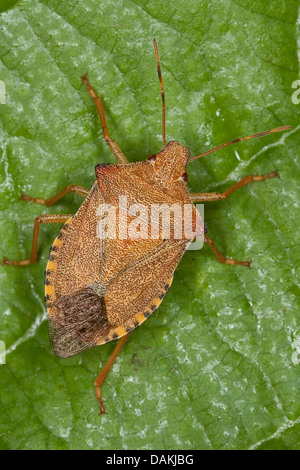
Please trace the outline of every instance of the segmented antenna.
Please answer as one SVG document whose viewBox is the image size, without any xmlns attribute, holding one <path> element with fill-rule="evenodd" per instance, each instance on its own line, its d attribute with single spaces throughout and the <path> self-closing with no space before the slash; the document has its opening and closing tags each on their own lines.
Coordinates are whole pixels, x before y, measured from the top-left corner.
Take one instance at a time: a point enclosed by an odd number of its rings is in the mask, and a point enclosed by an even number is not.
<svg viewBox="0 0 300 470">
<path fill-rule="evenodd" d="M 165 120 L 165 109 L 166 111 L 165 104 L 165 95 L 163 85 L 161 70 L 159 56 L 158 48 L 157 43 L 155 39 L 153 39 L 154 48 L 157 65 L 157 69 L 160 87 L 161 88 L 162 104 L 162 129 L 163 145 L 166 145 Z"/>
<path fill-rule="evenodd" d="M 264 136 L 273 133 L 285 131 L 291 129 L 291 126 L 281 126 L 283 127 L 274 128 L 274 129 L 262 132 L 248 136 L 244 137 L 241 137 L 232 141 L 225 143 L 219 146 L 205 152 L 197 156 L 191 157 L 188 162 L 189 163 L 194 160 L 200 158 L 216 151 L 222 148 L 237 142 L 240 142 L 245 140 L 249 140 L 253 138 Z"/>
</svg>

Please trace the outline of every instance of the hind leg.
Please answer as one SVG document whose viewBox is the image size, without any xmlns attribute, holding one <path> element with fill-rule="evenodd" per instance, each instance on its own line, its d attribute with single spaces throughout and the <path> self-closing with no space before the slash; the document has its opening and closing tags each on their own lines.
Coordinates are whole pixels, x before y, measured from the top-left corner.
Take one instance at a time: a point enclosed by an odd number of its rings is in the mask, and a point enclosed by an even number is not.
<svg viewBox="0 0 300 470">
<path fill-rule="evenodd" d="M 224 257 L 218 249 L 210 238 L 205 235 L 204 240 L 205 243 L 211 248 L 215 255 L 217 259 L 220 263 L 231 265 L 241 265 L 250 268 L 251 266 L 251 261 L 239 261 L 232 259 L 231 259 Z"/>
<path fill-rule="evenodd" d="M 102 399 L 101 389 L 100 388 L 103 383 L 104 380 L 111 368 L 114 362 L 120 351 L 129 337 L 131 333 L 128 333 L 128 334 L 122 337 L 121 338 L 118 342 L 113 352 L 109 358 L 107 362 L 96 379 L 94 383 L 96 392 L 96 396 L 100 406 L 100 414 L 106 414 L 105 408 Z"/>
</svg>

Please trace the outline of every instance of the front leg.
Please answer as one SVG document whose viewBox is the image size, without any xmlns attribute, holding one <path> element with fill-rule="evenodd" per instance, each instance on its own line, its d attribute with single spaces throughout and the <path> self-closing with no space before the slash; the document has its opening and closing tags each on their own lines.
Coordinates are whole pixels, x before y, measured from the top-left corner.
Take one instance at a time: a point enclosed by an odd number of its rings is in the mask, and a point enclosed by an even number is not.
<svg viewBox="0 0 300 470">
<path fill-rule="evenodd" d="M 210 192 L 212 193 L 191 193 L 190 196 L 193 203 L 199 202 L 203 202 L 216 201 L 223 200 L 236 190 L 253 182 L 263 181 L 263 180 L 276 177 L 280 177 L 277 171 L 275 171 L 265 175 L 252 176 L 254 175 L 247 176 L 243 178 L 225 191 L 224 193 Z"/>
<path fill-rule="evenodd" d="M 120 164 L 127 164 L 129 163 L 127 159 L 117 144 L 110 136 L 108 130 L 103 104 L 101 98 L 97 95 L 95 91 L 88 81 L 87 74 L 84 74 L 81 78 L 88 91 L 94 102 L 100 119 L 104 138 L 108 146 Z"/>
<path fill-rule="evenodd" d="M 20 199 L 21 199 L 48 206 L 51 206 L 57 202 L 66 194 L 71 191 L 75 193 L 75 194 L 79 194 L 85 197 L 89 194 L 89 190 L 78 185 L 68 185 L 68 186 L 58 193 L 50 198 L 47 199 L 37 198 L 26 195 L 23 193 L 20 194 Z"/>
</svg>

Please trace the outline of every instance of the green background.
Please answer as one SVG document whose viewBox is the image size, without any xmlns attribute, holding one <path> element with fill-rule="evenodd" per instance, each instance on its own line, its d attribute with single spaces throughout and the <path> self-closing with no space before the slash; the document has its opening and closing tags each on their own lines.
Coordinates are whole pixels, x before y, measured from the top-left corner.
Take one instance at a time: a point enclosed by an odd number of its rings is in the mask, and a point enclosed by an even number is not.
<svg viewBox="0 0 300 470">
<path fill-rule="evenodd" d="M 208 247 L 186 253 L 177 270 L 173 285 L 158 311 L 131 336 L 102 388 L 108 415 L 99 417 L 92 382 L 116 345 L 112 343 L 69 359 L 58 359 L 50 350 L 43 287 L 43 273 L 51 244 L 60 227 L 41 226 L 38 264 L 26 267 L 0 266 L 0 338 L 7 346 L 6 365 L 0 365 L 0 449 L 300 449 L 299 384 L 298 352 L 300 339 L 298 266 L 300 105 L 292 104 L 292 82 L 300 77 L 297 50 L 299 35 L 298 2 L 278 0 L 202 0 L 156 0 L 14 1 L 0 0 L 0 78 L 6 84 L 6 104 L 1 104 L 0 224 L 1 254 L 14 259 L 29 257 L 34 218 L 41 213 L 75 213 L 83 198 L 69 194 L 51 209 L 18 200 L 20 192 L 48 198 L 71 183 L 91 188 L 96 163 L 115 161 L 103 140 L 96 111 L 79 77 L 86 72 L 104 101 L 110 132 L 131 162 L 142 160 L 161 149 L 161 100 L 152 41 L 155 36 L 160 52 L 167 107 L 167 140 L 176 139 L 195 155 L 231 139 L 283 125 L 292 125 L 292 130 L 231 146 L 188 166 L 190 191 L 222 191 L 247 174 L 263 174 L 278 169 L 282 178 L 254 184 L 237 191 L 226 200 L 205 205 L 205 217 L 210 236 L 225 255 L 253 261 L 252 269 L 220 265 Z"/>
</svg>

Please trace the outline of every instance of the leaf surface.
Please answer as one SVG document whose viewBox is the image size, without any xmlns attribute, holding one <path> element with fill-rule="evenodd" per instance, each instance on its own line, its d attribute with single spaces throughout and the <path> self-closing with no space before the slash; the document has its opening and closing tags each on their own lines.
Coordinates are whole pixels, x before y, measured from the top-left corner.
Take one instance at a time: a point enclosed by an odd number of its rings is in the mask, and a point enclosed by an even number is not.
<svg viewBox="0 0 300 470">
<path fill-rule="evenodd" d="M 187 252 L 176 271 L 173 285 L 158 311 L 132 335 L 108 376 L 102 391 L 108 414 L 99 418 L 92 381 L 111 353 L 115 344 L 105 345 L 69 359 L 58 359 L 50 350 L 43 287 L 43 275 L 50 246 L 60 228 L 53 225 L 40 227 L 39 262 L 27 267 L 0 266 L 0 339 L 7 345 L 6 364 L 0 366 L 0 449 L 299 449 L 300 436 L 299 399 L 299 244 L 299 105 L 292 104 L 292 83 L 300 77 L 296 46 L 299 41 L 298 1 L 190 1 L 172 0 L 168 2 L 139 0 L 64 2 L 54 0 L 2 1 L 0 11 L 0 78 L 6 87 L 6 104 L 1 104 L 0 219 L 1 254 L 17 260 L 29 256 L 34 218 L 41 213 L 75 213 L 83 198 L 69 194 L 50 209 L 20 200 L 20 192 L 47 199 L 71 183 L 92 187 L 95 164 L 115 161 L 103 139 L 96 111 L 79 77 L 86 72 L 103 100 L 110 132 L 131 162 L 145 159 L 161 149 L 161 100 L 152 42 L 154 36 L 159 46 L 167 106 L 166 137 L 189 147 L 193 156 L 232 139 L 288 124 L 293 130 L 234 145 L 193 163 L 188 168 L 190 189 L 194 192 L 223 191 L 245 175 L 279 171 L 281 177 L 244 187 L 223 201 L 205 204 L 205 218 L 210 236 L 225 256 L 252 261 L 252 269 L 220 265 L 209 248 Z"/>
</svg>

